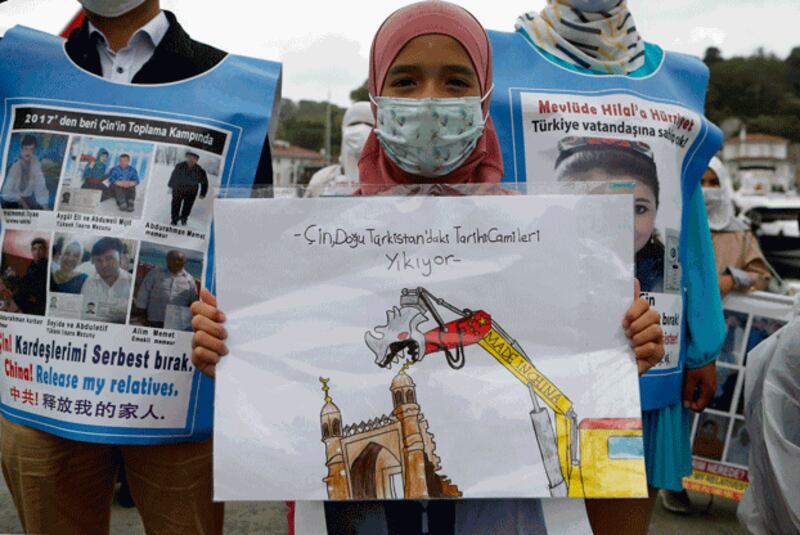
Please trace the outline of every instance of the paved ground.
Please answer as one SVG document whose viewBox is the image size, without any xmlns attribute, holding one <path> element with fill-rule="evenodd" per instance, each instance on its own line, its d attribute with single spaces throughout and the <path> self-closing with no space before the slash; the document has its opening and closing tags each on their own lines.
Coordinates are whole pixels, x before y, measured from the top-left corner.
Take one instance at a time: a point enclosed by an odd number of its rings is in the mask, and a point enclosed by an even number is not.
<svg viewBox="0 0 800 535">
<path fill-rule="evenodd" d="M 700 494 L 690 493 L 693 504 L 698 511 L 705 511 L 710 502 L 710 507 L 707 512 L 701 512 L 688 516 L 677 516 L 666 511 L 658 504 L 654 512 L 650 530 L 651 535 L 746 535 L 747 531 L 740 525 L 736 517 L 737 502 L 720 498 L 714 498 L 712 502 L 709 496 Z"/>
<path fill-rule="evenodd" d="M 225 525 L 225 533 L 233 535 L 287 535 L 286 514 L 286 506 L 282 503 L 239 503 L 226 506 Z M 136 509 L 124 509 L 115 504 L 112 511 L 111 524 L 111 535 L 146 535 Z M 11 497 L 0 476 L 0 534 L 18 534 L 23 532 L 17 518 Z"/>
<path fill-rule="evenodd" d="M 738 524 L 735 515 L 736 502 L 715 498 L 708 512 L 682 517 L 669 514 L 659 504 L 656 508 L 651 526 L 651 535 L 746 535 L 746 531 Z M 225 527 L 226 534 L 243 535 L 286 535 L 285 506 L 281 503 L 239 503 L 226 506 Z M 125 509 L 115 506 L 112 515 L 111 535 L 145 535 L 136 509 Z M 0 533 L 14 534 L 22 532 L 12 502 L 5 485 L 0 485 Z M 701 495 L 693 495 L 693 501 L 700 510 L 704 509 L 709 502 L 709 497 Z"/>
</svg>

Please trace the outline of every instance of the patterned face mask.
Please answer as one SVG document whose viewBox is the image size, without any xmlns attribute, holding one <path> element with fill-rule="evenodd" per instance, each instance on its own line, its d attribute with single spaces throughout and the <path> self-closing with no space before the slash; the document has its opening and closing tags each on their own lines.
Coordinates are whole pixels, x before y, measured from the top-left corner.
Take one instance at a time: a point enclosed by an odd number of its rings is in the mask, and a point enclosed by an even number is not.
<svg viewBox="0 0 800 535">
<path fill-rule="evenodd" d="M 486 118 L 483 113 L 482 104 L 491 93 L 490 90 L 485 97 L 441 98 L 413 99 L 407 98 L 379 97 L 372 102 L 378 107 L 376 134 L 388 156 L 402 169 L 411 174 L 427 178 L 442 177 L 456 170 L 473 152 L 486 124 Z"/>
</svg>

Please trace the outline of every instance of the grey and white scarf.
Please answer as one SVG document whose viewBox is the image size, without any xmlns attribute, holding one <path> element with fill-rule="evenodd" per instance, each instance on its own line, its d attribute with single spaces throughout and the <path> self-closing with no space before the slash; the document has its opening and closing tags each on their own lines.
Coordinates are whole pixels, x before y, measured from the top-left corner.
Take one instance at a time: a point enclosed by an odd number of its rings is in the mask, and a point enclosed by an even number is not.
<svg viewBox="0 0 800 535">
<path fill-rule="evenodd" d="M 626 0 L 622 0 L 613 8 L 607 11 L 595 12 L 580 11 L 572 6 L 570 0 L 548 0 L 547 6 L 540 12 L 528 12 L 517 19 L 516 28 L 526 33 L 536 45 L 553 55 L 571 64 L 600 73 L 615 74 L 627 74 L 643 67 L 645 59 L 644 43 L 639 34 L 632 16 L 628 9 Z"/>
</svg>

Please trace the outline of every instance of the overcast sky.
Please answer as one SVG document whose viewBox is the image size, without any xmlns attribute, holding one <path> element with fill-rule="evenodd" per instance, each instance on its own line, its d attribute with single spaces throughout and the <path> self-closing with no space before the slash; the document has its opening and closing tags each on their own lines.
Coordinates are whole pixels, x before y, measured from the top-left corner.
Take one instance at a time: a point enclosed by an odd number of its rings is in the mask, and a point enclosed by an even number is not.
<svg viewBox="0 0 800 535">
<path fill-rule="evenodd" d="M 346 106 L 350 90 L 361 84 L 366 77 L 368 52 L 372 36 L 384 18 L 397 8 L 410 2 L 403 0 L 382 0 L 375 2 L 360 0 L 293 0 L 284 2 L 244 0 L 162 0 L 162 6 L 177 13 L 181 22 L 193 37 L 229 51 L 283 62 L 285 77 L 283 94 L 287 98 L 324 100 L 329 92 L 335 102 Z M 719 46 L 725 56 L 750 53 L 760 46 L 783 57 L 800 42 L 796 29 L 800 14 L 800 0 L 629 0 L 629 4 L 644 38 L 672 50 L 699 55 L 709 46 Z M 0 32 L 17 23 L 56 33 L 80 7 L 75 0 L 9 0 L 0 5 Z M 455 0 L 470 10 L 490 29 L 512 30 L 516 17 L 523 12 L 541 8 L 545 0 L 503 0 L 499 3 L 480 0 Z"/>
</svg>

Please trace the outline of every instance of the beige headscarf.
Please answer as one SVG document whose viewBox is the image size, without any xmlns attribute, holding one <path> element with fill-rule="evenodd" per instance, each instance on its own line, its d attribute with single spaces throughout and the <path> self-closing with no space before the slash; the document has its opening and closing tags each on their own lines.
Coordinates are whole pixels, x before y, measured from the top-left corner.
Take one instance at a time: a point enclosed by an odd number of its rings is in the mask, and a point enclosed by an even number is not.
<svg viewBox="0 0 800 535">
<path fill-rule="evenodd" d="M 67 272 L 62 269 L 61 265 L 59 265 L 59 269 L 53 272 L 52 277 L 54 282 L 59 285 L 64 284 L 81 274 L 78 270 L 74 270 Z M 62 251 L 62 254 L 71 248 L 77 248 L 79 259 L 82 258 L 84 250 L 80 242 L 76 240 L 73 240 L 65 245 Z"/>
</svg>

